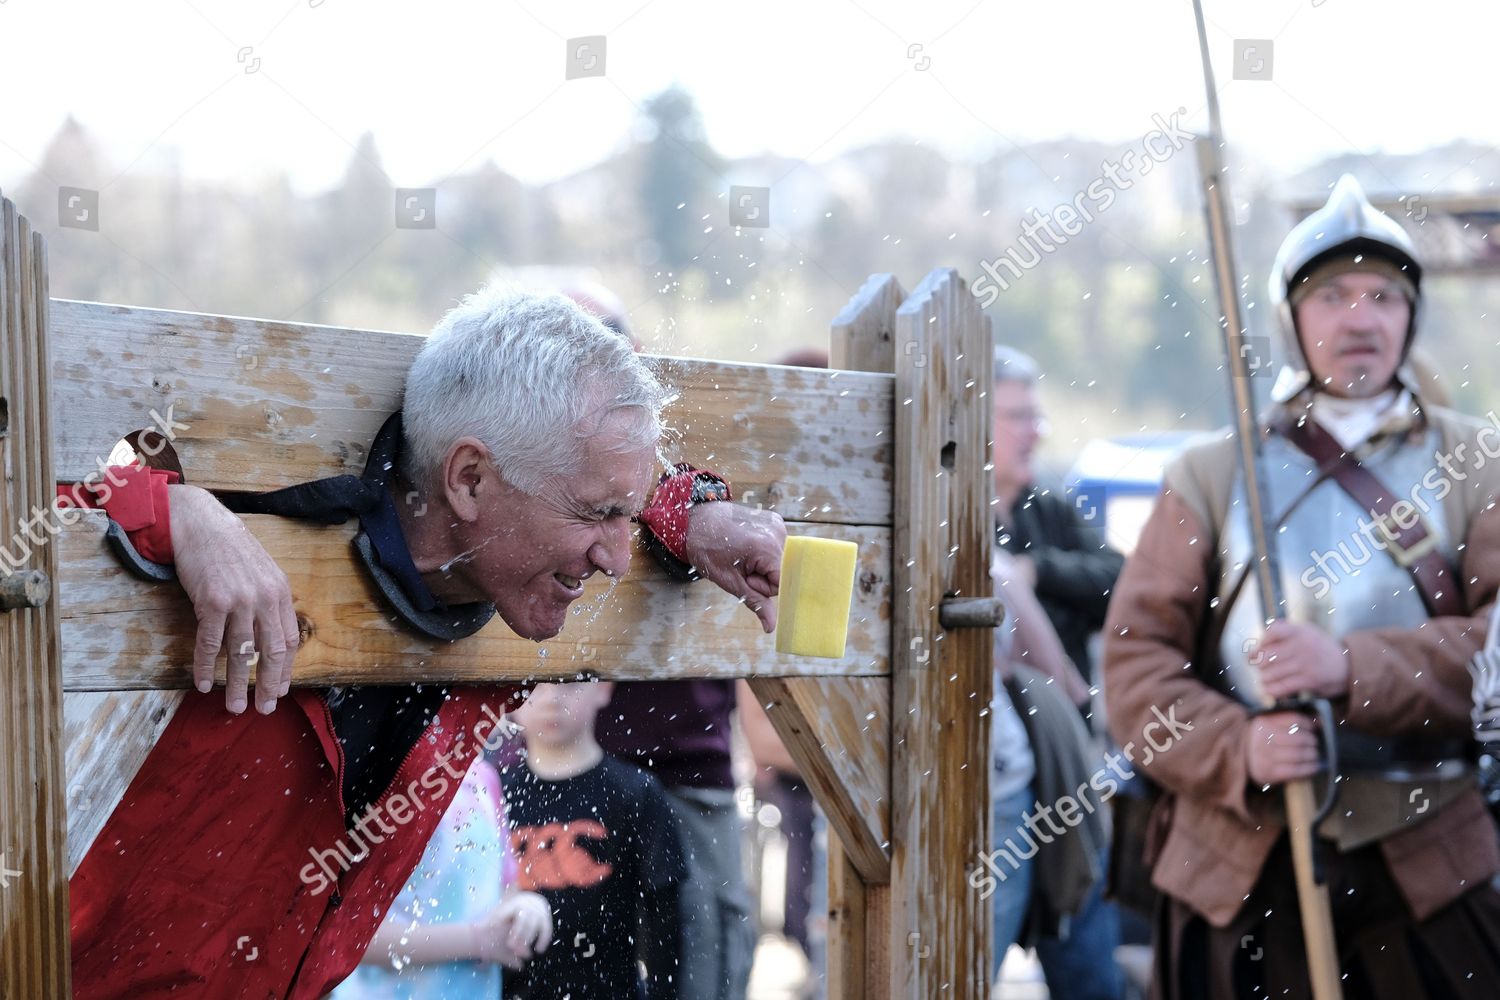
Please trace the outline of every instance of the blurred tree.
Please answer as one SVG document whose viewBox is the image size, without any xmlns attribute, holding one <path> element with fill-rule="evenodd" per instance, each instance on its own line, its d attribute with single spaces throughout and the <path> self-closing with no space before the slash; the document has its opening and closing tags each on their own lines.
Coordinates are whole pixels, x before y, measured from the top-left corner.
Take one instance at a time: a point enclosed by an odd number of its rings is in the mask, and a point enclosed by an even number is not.
<svg viewBox="0 0 1500 1000">
<path fill-rule="evenodd" d="M 707 240 L 703 231 L 711 225 L 717 232 L 727 225 L 727 208 L 719 196 L 727 193 L 727 185 L 722 178 L 723 162 L 707 141 L 702 118 L 690 93 L 675 85 L 645 101 L 644 139 L 638 152 L 638 192 L 648 233 L 658 247 L 660 266 L 677 272 L 689 266 Z"/>
<path fill-rule="evenodd" d="M 366 132 L 360 137 L 350 158 L 341 185 L 318 198 L 315 212 L 318 230 L 316 238 L 310 241 L 304 260 L 311 269 L 311 293 L 299 313 L 289 318 L 307 322 L 329 322 L 333 305 L 329 292 L 354 270 L 366 265 L 378 246 L 395 231 L 395 186 L 384 169 L 373 134 Z M 411 230 L 429 235 L 429 230 Z"/>
</svg>

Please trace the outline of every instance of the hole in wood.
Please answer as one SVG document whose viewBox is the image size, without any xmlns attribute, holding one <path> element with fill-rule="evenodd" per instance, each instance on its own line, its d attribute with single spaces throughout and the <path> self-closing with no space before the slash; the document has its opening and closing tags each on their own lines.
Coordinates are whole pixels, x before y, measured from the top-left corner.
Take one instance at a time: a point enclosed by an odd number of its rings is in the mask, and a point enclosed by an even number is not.
<svg viewBox="0 0 1500 1000">
<path fill-rule="evenodd" d="M 8 431 L 8 399 L 0 395 L 0 438 L 6 437 Z"/>
<path fill-rule="evenodd" d="M 956 464 L 956 442 L 950 441 L 942 446 L 940 460 L 943 468 L 949 470 L 954 469 Z"/>
<path fill-rule="evenodd" d="M 109 465 L 124 465 L 137 464 L 147 467 L 175 472 L 182 478 L 181 462 L 170 440 L 155 427 L 130 432 L 116 444 L 109 457 Z"/>
</svg>

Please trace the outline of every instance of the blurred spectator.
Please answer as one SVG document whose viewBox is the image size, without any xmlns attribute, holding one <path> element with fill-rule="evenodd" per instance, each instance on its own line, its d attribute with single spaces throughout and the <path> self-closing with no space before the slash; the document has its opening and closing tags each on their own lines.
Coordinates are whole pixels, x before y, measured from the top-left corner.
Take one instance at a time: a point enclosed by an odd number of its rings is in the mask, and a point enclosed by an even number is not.
<svg viewBox="0 0 1500 1000">
<path fill-rule="evenodd" d="M 1035 489 L 1031 461 L 1044 424 L 1035 389 L 1040 375 L 1034 360 L 1010 348 L 996 347 L 992 387 L 994 487 L 997 540 L 992 571 L 1008 609 L 1007 627 L 997 631 L 992 737 L 993 862 L 996 969 L 1010 943 L 1036 944 L 1052 998 L 1121 1000 L 1125 983 L 1113 956 L 1120 939 L 1118 911 L 1103 896 L 1107 876 L 1108 834 L 1101 809 L 1088 808 L 1078 823 L 1054 838 L 1033 835 L 1030 816 L 1085 787 L 1105 761 L 1069 702 L 1086 715 L 1091 695 L 1084 675 L 1088 633 L 1102 618 L 1120 561 L 1060 496 Z"/>
<path fill-rule="evenodd" d="M 451 1000 L 495 1000 L 501 989 L 501 964 L 514 967 L 547 948 L 553 931 L 550 910 L 542 896 L 515 888 L 516 867 L 504 831 L 499 778 L 493 766 L 480 757 L 473 764 L 428 845 L 420 863 L 390 909 L 357 970 L 330 995 L 336 1000 L 421 1000 L 432 996 Z"/>
<path fill-rule="evenodd" d="M 745 681 L 739 681 L 738 701 L 741 725 L 755 762 L 755 789 L 757 798 L 775 806 L 780 816 L 779 829 L 786 843 L 785 895 L 782 934 L 796 943 L 810 960 L 813 954 L 808 931 L 808 920 L 812 897 L 813 837 L 816 806 L 810 790 L 802 780 L 798 767 L 784 746 L 765 711 Z"/>
<path fill-rule="evenodd" d="M 1040 372 L 1033 359 L 1009 347 L 996 346 L 992 392 L 994 488 L 998 546 L 1015 558 L 1017 571 L 1034 591 L 1071 661 L 1091 684 L 1096 677 L 1089 651 L 1089 638 L 1102 627 L 1111 591 L 1123 565 L 1123 556 L 1107 545 L 1083 514 L 1060 493 L 1037 487 L 1032 462 L 1045 425 L 1037 395 Z"/>
<path fill-rule="evenodd" d="M 778 365 L 798 367 L 817 368 L 827 368 L 829 364 L 829 356 L 827 351 L 815 348 L 800 348 L 791 351 L 780 357 L 773 363 Z"/>
<path fill-rule="evenodd" d="M 681 986 L 678 893 L 687 873 L 670 804 L 659 783 L 649 775 L 606 754 L 595 739 L 595 720 L 613 693 L 609 682 L 539 684 L 513 719 L 522 726 L 527 750 L 525 760 L 502 771 L 512 848 L 516 856 L 519 886 L 545 897 L 553 916 L 556 943 L 505 978 L 505 997 L 520 1000 L 620 1000 L 627 997 L 666 1000 L 694 996 Z"/>
</svg>

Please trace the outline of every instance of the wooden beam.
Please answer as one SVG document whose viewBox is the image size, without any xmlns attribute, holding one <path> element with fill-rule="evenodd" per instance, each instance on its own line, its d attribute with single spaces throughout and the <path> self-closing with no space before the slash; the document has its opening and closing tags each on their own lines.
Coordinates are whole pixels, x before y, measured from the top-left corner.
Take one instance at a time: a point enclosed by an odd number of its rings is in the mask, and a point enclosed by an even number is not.
<svg viewBox="0 0 1500 1000">
<path fill-rule="evenodd" d="M 293 674 L 298 686 L 433 681 L 460 683 L 575 678 L 581 674 L 622 681 L 763 676 L 880 676 L 889 671 L 890 530 L 826 524 L 797 529 L 853 541 L 861 548 L 846 656 L 838 660 L 778 654 L 752 613 L 710 583 L 687 584 L 669 579 L 648 555 L 638 552 L 629 575 L 612 589 L 601 575 L 592 580 L 560 637 L 540 644 L 515 637 L 498 617 L 476 635 L 457 643 L 437 643 L 390 624 L 392 620 L 350 549 L 353 525 L 325 527 L 254 514 L 243 519 L 289 578 L 304 637 Z M 195 627 L 190 607 L 177 584 L 151 585 L 129 576 L 103 544 L 103 513 L 90 511 L 61 531 L 63 675 L 67 691 L 188 688 Z"/>
<path fill-rule="evenodd" d="M 991 346 L 987 321 L 957 272 L 943 268 L 928 275 L 897 311 L 895 357 L 897 382 L 895 512 L 896 521 L 892 652 L 893 714 L 891 956 L 893 996 L 982 1000 L 988 995 L 989 904 L 968 886 L 966 877 L 988 846 L 990 753 L 988 708 L 992 690 L 992 636 L 989 629 L 942 630 L 939 610 L 945 598 L 991 597 L 989 566 L 993 537 L 987 477 Z"/>
<path fill-rule="evenodd" d="M 897 279 L 887 272 L 870 275 L 861 288 L 833 321 L 830 340 L 830 368 L 863 372 L 888 374 L 895 372 L 895 314 L 905 298 L 905 293 Z"/>
<path fill-rule="evenodd" d="M 184 690 L 163 691 L 69 692 L 63 693 L 66 764 L 66 843 L 69 879 L 76 869 L 186 695 Z"/>
<path fill-rule="evenodd" d="M 189 482 L 215 490 L 262 490 L 337 474 L 362 472 L 369 443 L 387 415 L 399 406 L 406 371 L 425 338 L 419 335 L 355 330 L 59 300 L 54 303 L 52 397 L 70 416 L 56 436 L 57 475 L 74 482 L 95 471 L 122 435 L 153 426 L 153 414 L 172 423 L 174 448 Z M 881 375 L 692 360 L 651 358 L 662 378 L 681 394 L 667 410 L 666 457 L 707 463 L 730 480 L 738 494 L 791 520 L 889 526 L 890 516 L 892 377 Z"/>
<path fill-rule="evenodd" d="M 890 881 L 889 769 L 890 683 L 888 678 L 847 678 L 823 680 L 763 677 L 750 679 L 749 684 L 823 810 L 863 880 L 878 883 Z"/>
<path fill-rule="evenodd" d="M 837 681 L 788 678 L 750 682 L 756 693 L 862 877 L 872 883 L 889 882 L 890 716 L 890 684 L 860 680 Z M 830 333 L 830 363 L 843 370 L 889 373 L 893 355 L 892 343 L 895 313 L 904 293 L 892 275 L 873 275 L 835 319 Z M 894 435 L 894 422 L 884 430 L 887 440 Z M 861 577 L 860 589 L 869 584 Z"/>
<path fill-rule="evenodd" d="M 829 960 L 827 990 L 828 1000 L 887 1000 L 891 995 L 889 943 L 891 938 L 890 875 L 891 688 L 887 684 L 881 694 L 886 700 L 884 712 L 874 709 L 876 717 L 835 755 L 819 746 L 823 767 L 836 772 L 843 757 L 853 754 L 879 759 L 884 763 L 867 769 L 861 787 L 876 789 L 881 809 L 878 827 L 867 823 L 864 830 L 832 821 L 844 811 L 843 794 L 830 788 L 811 787 L 829 817 Z M 833 321 L 830 338 L 830 364 L 837 369 L 890 374 L 894 369 L 895 314 L 906 295 L 897 280 L 890 274 L 873 274 Z M 819 714 L 803 707 L 822 697 L 834 697 L 839 688 L 858 681 L 789 679 L 782 683 L 793 696 L 786 699 L 801 727 L 816 732 Z M 818 770 L 819 761 L 799 761 L 805 773 Z M 881 850 L 878 856 L 868 846 L 878 836 Z M 894 413 L 886 436 L 894 437 Z M 845 692 L 844 699 L 857 697 L 857 692 Z M 803 744 L 804 752 L 811 754 L 814 749 Z M 855 845 L 846 852 L 844 843 Z"/>
<path fill-rule="evenodd" d="M 0 840 L 0 998 L 65 997 L 71 995 L 62 738 L 62 696 L 59 668 L 59 610 L 55 601 L 0 612 Z M 10 533 L 51 502 L 54 482 L 50 443 L 54 435 L 47 384 L 48 284 L 46 246 L 8 199 L 0 198 L 0 419 L 0 524 L 5 527 L 0 575 L 40 571 L 52 580 L 58 575 L 55 546 L 14 544 Z"/>
</svg>

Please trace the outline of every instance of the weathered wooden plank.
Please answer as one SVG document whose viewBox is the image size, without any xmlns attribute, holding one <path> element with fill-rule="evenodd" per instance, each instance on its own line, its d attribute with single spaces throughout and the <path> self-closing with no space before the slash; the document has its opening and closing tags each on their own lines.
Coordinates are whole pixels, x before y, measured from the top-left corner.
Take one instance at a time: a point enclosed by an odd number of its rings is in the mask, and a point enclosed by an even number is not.
<svg viewBox="0 0 1500 1000">
<path fill-rule="evenodd" d="M 829 1000 L 885 1000 L 891 996 L 889 954 L 891 937 L 889 835 L 883 853 L 884 866 L 868 874 L 885 876 L 878 882 L 867 882 L 845 852 L 836 829 L 829 829 Z M 906 296 L 898 281 L 890 274 L 873 274 L 833 321 L 830 337 L 830 363 L 834 368 L 893 374 L 895 312 Z M 892 757 L 890 710 L 886 711 L 886 725 L 865 735 L 858 752 L 868 752 L 875 745 L 886 761 L 884 780 L 888 824 Z M 796 678 L 788 683 L 797 689 L 816 683 Z M 894 412 L 890 433 L 894 439 Z"/>
<path fill-rule="evenodd" d="M 828 943 L 826 973 L 826 1000 L 867 1000 L 871 985 L 867 980 L 868 959 L 867 954 L 868 932 L 866 886 L 858 871 L 848 856 L 836 831 L 830 828 L 827 841 L 827 860 L 829 884 L 828 909 Z"/>
<path fill-rule="evenodd" d="M 785 746 L 798 765 L 801 777 L 811 788 L 863 880 L 879 883 L 889 881 L 889 745 L 891 690 L 888 678 L 843 678 L 836 680 L 762 677 L 750 679 L 750 685 Z"/>
<path fill-rule="evenodd" d="M 826 1000 L 890 1000 L 894 997 L 890 962 L 891 884 L 866 883 L 845 852 L 837 836 L 830 830 L 828 840 L 829 890 L 827 980 Z"/>
<path fill-rule="evenodd" d="M 65 774 L 61 739 L 62 695 L 58 665 L 59 641 L 58 606 L 50 601 L 41 606 L 0 612 L 0 795 L 0 1000 L 70 995 L 66 857 L 63 831 Z M 48 305 L 46 246 L 10 201 L 0 198 L 0 415 L 0 521 L 6 553 L 0 572 L 39 570 L 56 579 L 58 554 L 51 546 L 13 547 L 11 532 L 51 499 L 53 477 L 49 399 L 43 388 L 48 367 L 47 341 Z"/>
<path fill-rule="evenodd" d="M 895 314 L 905 298 L 904 290 L 893 274 L 872 274 L 861 288 L 833 321 L 830 342 L 830 367 L 870 373 L 893 373 L 895 369 Z"/>
<path fill-rule="evenodd" d="M 246 523 L 289 577 L 305 639 L 296 659 L 294 684 L 313 686 L 350 683 L 407 683 L 426 680 L 460 683 L 573 677 L 582 672 L 614 679 L 730 678 L 755 675 L 876 676 L 889 672 L 890 545 L 888 528 L 808 525 L 807 532 L 851 540 L 860 545 L 859 575 L 851 615 L 848 651 L 842 660 L 779 655 L 753 615 L 710 583 L 686 584 L 668 579 L 649 556 L 638 552 L 629 575 L 612 590 L 601 575 L 592 580 L 560 637 L 539 645 L 514 636 L 497 617 L 474 637 L 452 644 L 435 643 L 392 626 L 349 546 L 353 526 L 321 527 L 265 516 L 246 516 Z M 67 691 L 188 687 L 194 630 L 190 608 L 177 585 L 152 586 L 129 577 L 103 545 L 103 514 L 89 511 L 61 532 L 64 680 Z"/>
<path fill-rule="evenodd" d="M 55 438 L 58 474 L 71 482 L 87 476 L 125 433 L 153 426 L 153 412 L 174 422 L 173 445 L 190 482 L 212 489 L 259 490 L 363 469 L 367 447 L 386 415 L 398 406 L 406 370 L 425 338 L 419 335 L 356 330 L 59 300 L 54 303 L 53 396 L 70 418 Z M 653 360 L 664 379 L 681 393 L 665 414 L 669 430 L 666 456 L 709 463 L 745 495 L 790 520 L 890 525 L 892 380 L 891 376 L 661 358 Z"/>
<path fill-rule="evenodd" d="M 892 652 L 893 724 L 891 931 L 892 995 L 983 1000 L 988 995 L 989 904 L 967 886 L 967 876 L 988 844 L 989 706 L 992 687 L 992 638 L 988 629 L 941 630 L 938 609 L 944 597 L 990 596 L 989 561 L 993 542 L 987 477 L 990 338 L 987 321 L 956 271 L 942 269 L 929 274 L 897 312 L 895 359 L 897 377 L 894 590 Z"/>
<path fill-rule="evenodd" d="M 71 877 L 184 698 L 185 690 L 164 691 L 68 692 L 63 695 L 67 785 L 66 797 L 68 873 Z"/>
<path fill-rule="evenodd" d="M 855 680 L 789 678 L 750 682 L 770 718 L 863 877 L 877 883 L 889 881 L 890 713 L 890 684 Z M 891 329 L 903 293 L 892 275 L 873 275 L 834 320 L 830 334 L 830 355 L 836 367 L 849 370 L 889 372 Z M 894 422 L 884 432 L 888 439 L 894 434 Z"/>
</svg>

